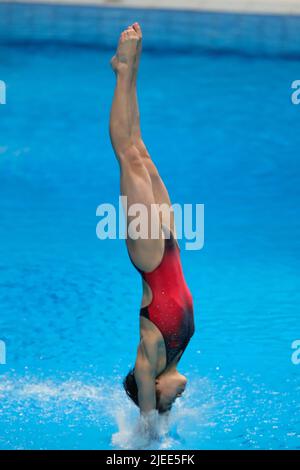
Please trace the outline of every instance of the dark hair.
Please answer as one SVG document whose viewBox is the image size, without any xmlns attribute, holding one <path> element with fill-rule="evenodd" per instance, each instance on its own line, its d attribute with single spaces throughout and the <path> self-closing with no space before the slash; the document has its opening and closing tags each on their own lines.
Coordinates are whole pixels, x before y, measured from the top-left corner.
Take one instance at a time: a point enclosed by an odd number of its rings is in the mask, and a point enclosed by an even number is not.
<svg viewBox="0 0 300 470">
<path fill-rule="evenodd" d="M 138 395 L 138 388 L 134 374 L 134 369 L 133 369 L 128 372 L 128 373 L 126 377 L 124 378 L 123 383 L 124 388 L 127 395 L 135 404 L 137 406 L 139 406 Z M 170 409 L 166 410 L 159 407 L 159 401 L 160 395 L 158 391 L 156 391 L 156 409 L 157 407 L 159 413 L 161 414 L 169 410 Z"/>
<path fill-rule="evenodd" d="M 128 373 L 126 377 L 124 378 L 123 383 L 124 388 L 127 395 L 137 406 L 139 406 L 138 397 L 138 389 L 136 381 L 134 374 L 134 369 L 133 369 L 128 372 Z"/>
</svg>

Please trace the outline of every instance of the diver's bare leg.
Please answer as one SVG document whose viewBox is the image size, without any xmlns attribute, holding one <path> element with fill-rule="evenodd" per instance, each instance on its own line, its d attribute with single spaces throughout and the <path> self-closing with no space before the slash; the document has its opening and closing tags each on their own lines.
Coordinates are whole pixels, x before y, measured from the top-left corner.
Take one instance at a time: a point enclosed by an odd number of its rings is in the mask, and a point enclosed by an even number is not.
<svg viewBox="0 0 300 470">
<path fill-rule="evenodd" d="M 150 155 L 142 138 L 140 123 L 140 118 L 137 94 L 137 80 L 140 58 L 142 47 L 142 32 L 138 23 L 134 23 L 132 27 L 136 32 L 138 36 L 137 52 L 133 72 L 133 78 L 131 84 L 131 106 L 132 124 L 131 137 L 132 141 L 140 153 L 143 159 L 143 163 L 147 169 L 148 172 L 151 179 L 153 193 L 155 202 L 160 205 L 165 203 L 169 209 L 171 203 L 169 195 L 165 185 L 161 178 L 159 173 Z M 172 232 L 175 232 L 173 212 L 165 209 L 161 213 L 162 222 L 170 228 Z"/>
<path fill-rule="evenodd" d="M 133 66 L 136 56 L 138 36 L 133 28 L 128 28 L 121 36 L 116 54 L 111 61 L 112 66 L 116 74 L 116 84 L 110 118 L 110 134 L 112 145 L 119 163 L 121 172 L 121 194 L 127 197 L 128 208 L 137 203 L 146 205 L 148 216 L 148 238 L 134 240 L 129 236 L 127 240 L 128 250 L 133 261 L 141 270 L 150 271 L 156 267 L 161 259 L 163 251 L 163 245 L 159 228 L 160 224 L 159 215 L 153 208 L 155 204 L 151 180 L 143 159 L 141 152 L 132 139 L 132 131 L 133 123 L 131 102 L 132 96 Z M 158 239 L 151 239 L 151 227 L 160 234 Z M 132 219 L 128 217 L 129 225 Z"/>
</svg>

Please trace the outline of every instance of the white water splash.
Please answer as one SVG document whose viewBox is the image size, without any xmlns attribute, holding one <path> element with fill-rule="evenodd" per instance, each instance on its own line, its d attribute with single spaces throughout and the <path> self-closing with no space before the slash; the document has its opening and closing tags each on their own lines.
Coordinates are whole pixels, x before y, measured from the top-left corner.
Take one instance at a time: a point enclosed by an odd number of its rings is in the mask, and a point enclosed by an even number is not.
<svg viewBox="0 0 300 470">
<path fill-rule="evenodd" d="M 143 425 L 139 416 L 138 408 L 131 404 L 127 399 L 125 403 L 123 397 L 122 400 L 122 407 L 114 409 L 111 414 L 118 426 L 118 431 L 112 435 L 112 446 L 121 449 L 180 449 L 182 441 L 186 439 L 191 432 L 195 432 L 199 433 L 199 430 L 204 429 L 208 426 L 213 426 L 216 424 L 209 420 L 214 404 L 210 394 L 209 402 L 202 402 L 204 389 L 207 397 L 211 387 L 207 380 L 201 379 L 194 382 L 186 394 L 185 398 L 177 401 L 169 414 L 157 415 L 156 428 L 157 439 L 153 440 L 149 439 L 148 435 L 142 431 Z M 115 396 L 116 402 L 120 402 L 121 397 Z"/>
<path fill-rule="evenodd" d="M 157 415 L 155 424 L 152 430 L 153 434 L 157 434 L 155 438 L 150 437 L 142 418 L 135 416 L 133 421 L 131 414 L 126 410 L 121 410 L 114 416 L 118 426 L 118 432 L 112 435 L 112 442 L 113 446 L 122 449 L 163 449 L 161 448 L 167 449 L 171 447 L 173 440 L 168 434 L 169 429 L 168 424 L 168 416 L 161 416 Z"/>
<path fill-rule="evenodd" d="M 89 428 L 98 429 L 99 435 L 106 437 L 109 446 L 115 449 L 180 449 L 191 432 L 197 432 L 207 425 L 213 403 L 204 400 L 199 391 L 206 390 L 205 394 L 207 399 L 208 382 L 204 379 L 191 384 L 185 398 L 178 400 L 169 415 L 157 415 L 156 431 L 157 437 L 154 441 L 142 430 L 138 408 L 126 397 L 119 376 L 110 381 L 103 378 L 84 378 L 74 375 L 74 379 L 61 381 L 46 379 L 39 380 L 35 377 L 11 377 L 3 378 L 0 385 L 0 395 L 2 407 L 0 415 L 2 425 L 12 421 L 17 413 L 20 419 L 20 429 L 26 423 L 38 422 L 42 425 L 49 423 L 77 430 L 77 437 L 81 434 L 83 428 Z M 23 446 L 27 449 L 25 440 Z"/>
</svg>

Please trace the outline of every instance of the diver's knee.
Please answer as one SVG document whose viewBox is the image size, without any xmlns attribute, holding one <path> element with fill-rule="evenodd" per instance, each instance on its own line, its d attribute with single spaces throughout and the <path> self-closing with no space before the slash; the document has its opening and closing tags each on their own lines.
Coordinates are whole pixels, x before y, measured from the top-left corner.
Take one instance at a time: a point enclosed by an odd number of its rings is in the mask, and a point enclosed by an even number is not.
<svg viewBox="0 0 300 470">
<path fill-rule="evenodd" d="M 142 156 L 140 152 L 136 146 L 132 144 L 130 144 L 130 145 L 126 147 L 119 152 L 119 159 L 121 166 L 122 167 L 136 172 L 141 170 L 144 169 L 144 165 Z"/>
</svg>

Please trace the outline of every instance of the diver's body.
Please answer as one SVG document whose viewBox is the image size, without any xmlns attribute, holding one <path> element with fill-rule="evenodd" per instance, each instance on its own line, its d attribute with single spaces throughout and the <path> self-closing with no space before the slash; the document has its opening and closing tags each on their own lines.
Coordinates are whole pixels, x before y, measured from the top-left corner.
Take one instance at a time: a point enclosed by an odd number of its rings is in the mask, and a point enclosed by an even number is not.
<svg viewBox="0 0 300 470">
<path fill-rule="evenodd" d="M 136 22 L 121 34 L 116 55 L 112 59 L 111 63 L 117 79 L 110 119 L 110 134 L 113 147 L 120 166 L 121 174 L 121 194 L 127 197 L 128 208 L 137 203 L 146 206 L 148 215 L 148 238 L 133 239 L 129 234 L 126 241 L 130 259 L 143 277 L 143 295 L 140 313 L 140 338 L 134 370 L 129 373 L 124 382 L 126 392 L 139 407 L 143 416 L 157 409 L 161 412 L 169 410 L 176 397 L 181 395 L 186 385 L 186 378 L 178 372 L 176 366 L 194 331 L 194 324 L 192 298 L 183 276 L 180 259 L 179 248 L 174 236 L 174 220 L 169 195 L 147 150 L 141 136 L 138 105 L 136 91 L 136 83 L 141 47 L 142 34 L 139 26 Z M 152 230 L 158 234 L 158 238 L 152 237 Z M 127 221 L 129 225 L 133 217 L 128 216 Z"/>
</svg>

